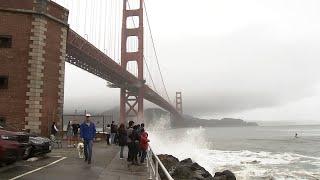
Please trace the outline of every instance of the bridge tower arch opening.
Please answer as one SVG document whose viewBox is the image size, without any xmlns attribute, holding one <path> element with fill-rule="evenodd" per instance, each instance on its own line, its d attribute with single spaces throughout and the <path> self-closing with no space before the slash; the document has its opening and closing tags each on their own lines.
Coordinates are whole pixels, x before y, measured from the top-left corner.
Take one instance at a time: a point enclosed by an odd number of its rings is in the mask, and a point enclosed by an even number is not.
<svg viewBox="0 0 320 180">
<path fill-rule="evenodd" d="M 132 120 L 139 123 L 143 122 L 144 84 L 144 68 L 143 58 L 144 44 L 143 29 L 144 31 L 143 22 L 143 0 L 134 0 L 138 2 L 138 6 L 134 7 L 133 3 L 132 5 L 128 4 L 133 1 L 123 0 L 123 16 L 122 23 L 121 46 L 121 67 L 127 70 L 127 64 L 131 61 L 135 61 L 137 64 L 137 76 L 140 81 L 140 85 L 138 87 L 122 87 L 120 94 L 120 123 L 125 123 L 130 120 Z M 136 36 L 138 43 L 138 48 L 133 52 L 128 51 L 128 38 Z M 128 25 L 130 18 L 137 19 L 137 24 L 133 27 Z"/>
</svg>

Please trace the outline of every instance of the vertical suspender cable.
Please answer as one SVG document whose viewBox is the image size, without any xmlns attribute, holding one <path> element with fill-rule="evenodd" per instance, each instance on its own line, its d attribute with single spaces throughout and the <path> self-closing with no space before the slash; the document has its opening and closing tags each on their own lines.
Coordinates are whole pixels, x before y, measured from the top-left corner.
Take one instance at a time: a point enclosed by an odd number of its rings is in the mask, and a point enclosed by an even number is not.
<svg viewBox="0 0 320 180">
<path fill-rule="evenodd" d="M 85 0 L 85 6 L 84 19 L 84 34 L 88 33 L 87 32 L 86 30 L 87 26 L 87 4 L 88 6 L 87 1 L 89 0 Z"/>
<path fill-rule="evenodd" d="M 171 101 L 166 88 L 163 77 L 160 66 L 157 53 L 155 46 L 154 41 L 152 34 L 151 28 L 148 16 L 147 9 L 144 1 L 143 3 L 144 7 L 147 20 L 148 28 L 149 28 L 150 36 L 152 41 L 152 45 L 154 50 L 155 55 L 157 64 L 160 74 L 162 83 L 164 87 L 165 92 L 170 103 Z"/>
</svg>

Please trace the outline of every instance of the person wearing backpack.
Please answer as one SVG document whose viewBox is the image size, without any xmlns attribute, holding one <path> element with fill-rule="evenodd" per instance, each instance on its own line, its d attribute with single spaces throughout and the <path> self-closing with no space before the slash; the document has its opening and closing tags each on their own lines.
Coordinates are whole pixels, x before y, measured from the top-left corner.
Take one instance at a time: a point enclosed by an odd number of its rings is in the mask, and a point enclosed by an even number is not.
<svg viewBox="0 0 320 180">
<path fill-rule="evenodd" d="M 137 157 L 139 152 L 140 146 L 140 138 L 138 128 L 140 127 L 137 125 L 133 127 L 132 136 L 131 134 L 132 146 L 132 165 L 139 165 L 138 162 L 138 157 Z"/>
</svg>

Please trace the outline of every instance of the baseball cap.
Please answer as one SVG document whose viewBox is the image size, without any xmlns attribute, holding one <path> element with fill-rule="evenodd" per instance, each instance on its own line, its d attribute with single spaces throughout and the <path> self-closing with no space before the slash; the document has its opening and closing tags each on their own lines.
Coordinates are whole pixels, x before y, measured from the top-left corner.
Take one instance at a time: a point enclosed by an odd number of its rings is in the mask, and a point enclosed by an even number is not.
<svg viewBox="0 0 320 180">
<path fill-rule="evenodd" d="M 91 117 L 91 114 L 88 114 L 87 112 L 86 117 Z"/>
</svg>

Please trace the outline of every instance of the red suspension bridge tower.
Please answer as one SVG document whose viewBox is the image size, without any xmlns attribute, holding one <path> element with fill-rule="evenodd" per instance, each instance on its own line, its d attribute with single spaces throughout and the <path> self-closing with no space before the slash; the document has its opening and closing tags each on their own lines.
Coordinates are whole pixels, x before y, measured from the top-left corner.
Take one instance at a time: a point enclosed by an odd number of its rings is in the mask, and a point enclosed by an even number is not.
<svg viewBox="0 0 320 180">
<path fill-rule="evenodd" d="M 144 43 L 143 30 L 144 30 L 143 23 L 143 0 L 139 0 L 140 5 L 138 9 L 130 9 L 130 5 L 128 4 L 128 0 L 123 0 L 123 14 L 122 25 L 121 48 L 121 67 L 127 70 L 127 66 L 128 62 L 133 61 L 137 63 L 138 74 L 138 78 L 141 83 L 136 91 L 128 90 L 131 88 L 123 87 L 121 88 L 120 101 L 120 123 L 126 123 L 128 118 L 135 121 L 143 122 L 143 108 L 144 90 L 143 85 L 144 87 L 144 81 L 143 58 L 144 46 L 143 41 Z M 133 52 L 129 52 L 128 49 L 129 37 L 136 37 L 138 40 L 138 47 L 137 51 Z M 138 17 L 139 24 L 138 27 L 128 28 L 128 19 L 132 18 L 134 17 Z"/>
<path fill-rule="evenodd" d="M 182 103 L 182 93 L 180 92 L 176 92 L 176 110 L 182 115 L 183 114 Z"/>
</svg>

